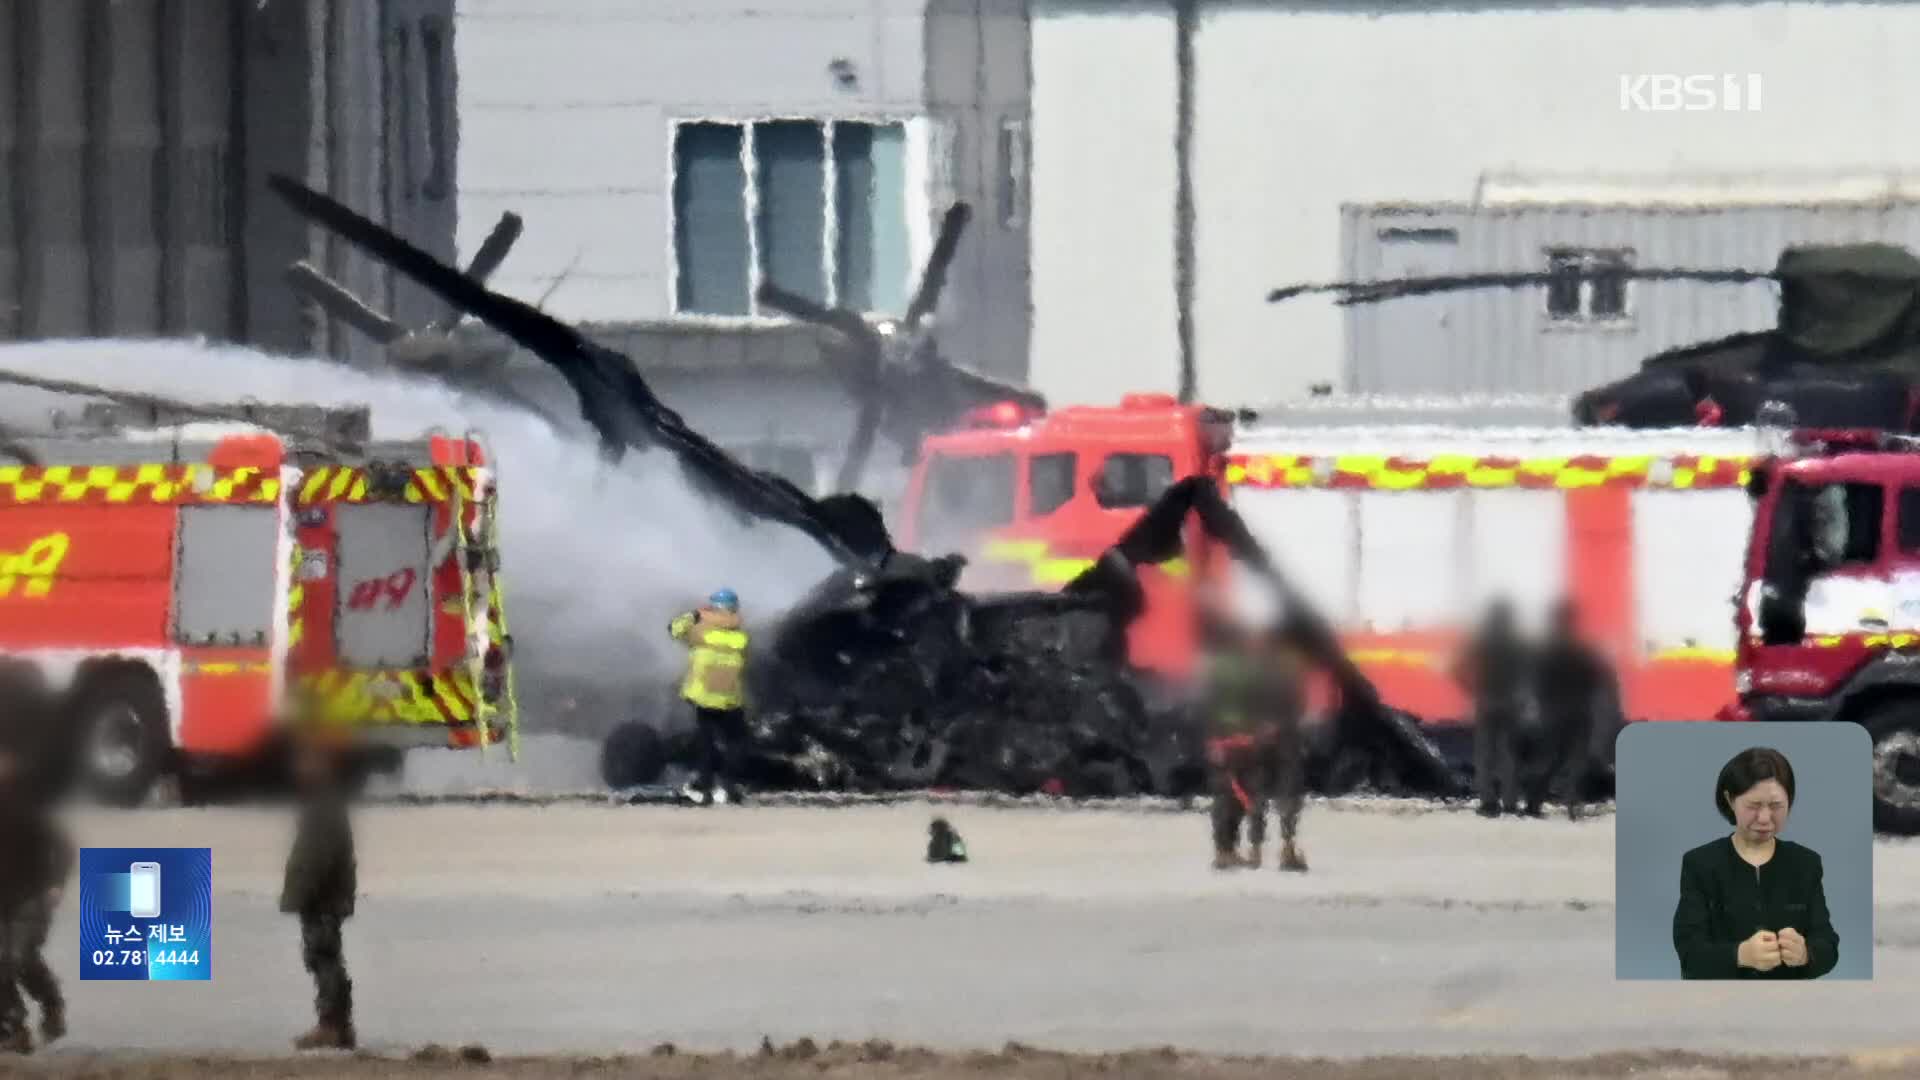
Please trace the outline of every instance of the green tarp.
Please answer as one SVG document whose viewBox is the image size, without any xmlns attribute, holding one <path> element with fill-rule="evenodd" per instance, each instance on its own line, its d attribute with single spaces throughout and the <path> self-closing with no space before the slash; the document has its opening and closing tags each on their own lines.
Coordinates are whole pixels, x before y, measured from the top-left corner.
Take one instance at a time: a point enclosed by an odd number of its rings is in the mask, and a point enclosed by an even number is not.
<svg viewBox="0 0 1920 1080">
<path fill-rule="evenodd" d="M 1849 244 L 1797 247 L 1784 250 L 1776 266 L 1781 292 L 1778 329 L 1803 359 L 1816 363 L 1868 359 L 1886 360 L 1920 348 L 1920 259 L 1904 248 L 1885 244 Z"/>
</svg>

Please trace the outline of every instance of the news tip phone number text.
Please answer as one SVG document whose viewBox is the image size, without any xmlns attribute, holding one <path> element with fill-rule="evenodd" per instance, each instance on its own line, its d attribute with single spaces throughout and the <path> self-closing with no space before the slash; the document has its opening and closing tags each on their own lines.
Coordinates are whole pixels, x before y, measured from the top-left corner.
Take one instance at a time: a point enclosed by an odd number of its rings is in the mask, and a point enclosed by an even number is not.
<svg viewBox="0 0 1920 1080">
<path fill-rule="evenodd" d="M 148 962 L 146 950 L 94 950 L 90 956 L 94 966 L 142 966 Z M 196 965 L 200 962 L 197 950 L 166 950 L 155 954 L 151 959 L 152 966 L 163 966 L 175 964 Z"/>
</svg>

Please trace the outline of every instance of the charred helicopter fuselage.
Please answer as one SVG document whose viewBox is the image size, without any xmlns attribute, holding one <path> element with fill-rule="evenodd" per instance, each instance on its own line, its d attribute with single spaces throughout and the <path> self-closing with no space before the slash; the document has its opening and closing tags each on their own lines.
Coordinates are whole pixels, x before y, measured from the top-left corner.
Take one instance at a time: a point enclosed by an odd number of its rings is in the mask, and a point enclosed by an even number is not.
<svg viewBox="0 0 1920 1080">
<path fill-rule="evenodd" d="M 1089 568 L 1058 592 L 970 596 L 956 587 L 964 560 L 897 551 L 876 506 L 856 493 L 816 499 L 776 476 L 745 467 L 694 430 L 655 396 L 630 360 L 523 302 L 500 295 L 342 205 L 281 176 L 270 186 L 303 215 L 339 234 L 540 357 L 568 383 L 610 463 L 632 450 L 665 452 L 697 490 L 748 519 L 800 529 L 840 564 L 767 634 L 749 667 L 755 727 L 749 780 L 763 785 L 847 790 L 898 789 L 942 784 L 1015 791 L 1050 789 L 1072 794 L 1191 793 L 1200 779 L 1199 729 L 1184 709 L 1149 711 L 1125 663 L 1126 629 L 1144 604 L 1135 568 L 1176 557 L 1190 516 L 1279 594 L 1289 630 L 1332 676 L 1341 691 L 1341 744 L 1349 752 L 1371 753 L 1396 779 L 1429 792 L 1452 793 L 1459 785 L 1428 742 L 1389 710 L 1341 650 L 1332 632 L 1278 573 L 1209 479 L 1197 476 L 1173 485 Z M 626 725 L 607 740 L 607 779 L 616 786 L 644 783 L 691 749 L 641 725 Z M 863 407 L 862 431 L 872 432 L 890 402 L 883 391 Z M 924 280 L 906 324 L 916 328 L 933 306 Z M 871 435 L 857 437 L 848 472 L 856 476 Z M 939 248 L 950 248 L 957 231 L 951 214 Z M 948 381 L 979 386 L 964 372 Z"/>
</svg>

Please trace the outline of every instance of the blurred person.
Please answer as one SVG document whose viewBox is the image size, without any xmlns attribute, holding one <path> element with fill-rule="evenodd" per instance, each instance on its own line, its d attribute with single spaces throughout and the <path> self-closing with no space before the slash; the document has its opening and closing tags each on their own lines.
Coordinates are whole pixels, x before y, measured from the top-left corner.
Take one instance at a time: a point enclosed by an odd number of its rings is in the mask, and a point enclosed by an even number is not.
<svg viewBox="0 0 1920 1080">
<path fill-rule="evenodd" d="M 1511 602 L 1503 597 L 1493 600 L 1466 651 L 1456 663 L 1453 675 L 1474 701 L 1474 774 L 1481 815 L 1491 817 L 1518 810 L 1518 765 L 1519 745 L 1530 705 L 1527 648 L 1519 636 Z"/>
<path fill-rule="evenodd" d="M 12 739 L 0 740 L 0 1049 L 25 1054 L 34 1049 L 23 991 L 41 1007 L 41 1038 L 50 1043 L 66 1032 L 64 1001 L 59 984 L 43 955 L 52 919 L 74 864 L 74 845 L 55 815 L 50 799 L 30 775 L 20 749 Z"/>
<path fill-rule="evenodd" d="M 1537 656 L 1534 671 L 1534 697 L 1539 711 L 1540 745 L 1526 783 L 1526 813 L 1536 817 L 1557 776 L 1564 779 L 1568 818 L 1575 821 L 1581 813 L 1600 715 L 1607 702 L 1606 691 L 1613 675 L 1605 658 L 1579 637 L 1577 611 L 1570 600 L 1562 597 L 1551 610 L 1548 632 Z"/>
<path fill-rule="evenodd" d="M 345 965 L 342 935 L 343 922 L 354 915 L 357 889 L 357 864 L 343 746 L 310 717 L 295 737 L 293 766 L 299 802 L 295 838 L 287 860 L 279 910 L 299 917 L 303 964 L 315 982 L 316 1026 L 294 1040 L 296 1049 L 354 1049 L 357 1040 L 352 1017 L 352 983 Z"/>
<path fill-rule="evenodd" d="M 1673 919 L 1673 940 L 1684 979 L 1817 979 L 1837 965 L 1839 941 L 1824 898 L 1822 858 L 1810 848 L 1782 838 L 1796 793 L 1793 769 L 1787 758 L 1775 749 L 1756 747 L 1739 752 L 1722 767 L 1714 787 L 1714 808 L 1735 829 L 1731 834 L 1686 851 L 1681 863 L 1680 892 Z"/>
<path fill-rule="evenodd" d="M 1255 705 L 1264 729 L 1261 733 L 1269 774 L 1263 784 L 1275 804 L 1282 844 L 1278 864 L 1281 871 L 1304 872 L 1309 868 L 1297 841 L 1298 821 L 1304 807 L 1307 783 L 1306 770 L 1308 752 L 1305 720 L 1307 709 L 1306 681 L 1309 665 L 1303 650 L 1288 626 L 1277 625 L 1265 635 L 1266 649 L 1258 669 L 1259 691 Z M 1259 849 L 1256 843 L 1253 864 L 1258 865 Z"/>
<path fill-rule="evenodd" d="M 1259 660 L 1253 653 L 1253 639 L 1233 616 L 1217 605 L 1202 611 L 1201 630 L 1205 676 L 1200 705 L 1204 719 L 1212 801 L 1211 822 L 1216 871 L 1259 866 L 1264 839 L 1267 797 L 1265 784 L 1271 776 L 1270 745 L 1261 745 L 1256 683 Z M 1238 854 L 1242 822 L 1247 826 L 1250 855 Z"/>
<path fill-rule="evenodd" d="M 668 626 L 671 637 L 689 646 L 689 658 L 680 696 L 693 707 L 702 747 L 700 773 L 688 794 L 699 796 L 706 804 L 740 800 L 738 781 L 749 735 L 745 717 L 745 652 L 750 641 L 740 616 L 738 598 L 730 588 L 714 590 L 705 606 L 676 616 Z"/>
</svg>

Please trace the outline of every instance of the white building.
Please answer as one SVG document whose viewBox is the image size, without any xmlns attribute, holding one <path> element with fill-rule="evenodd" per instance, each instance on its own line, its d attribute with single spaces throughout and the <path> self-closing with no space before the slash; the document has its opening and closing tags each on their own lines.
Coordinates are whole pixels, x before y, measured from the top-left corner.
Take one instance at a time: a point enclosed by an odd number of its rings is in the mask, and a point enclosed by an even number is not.
<svg viewBox="0 0 1920 1080">
<path fill-rule="evenodd" d="M 819 332 L 759 306 L 752 291 L 765 278 L 813 298 L 874 314 L 900 314 L 949 202 L 965 198 L 976 210 L 942 294 L 939 343 L 953 358 L 1005 377 L 1024 378 L 1028 334 L 1024 170 L 1028 34 L 1021 0 L 457 0 L 461 144 L 458 248 L 469 259 L 504 210 L 522 215 L 526 231 L 493 279 L 495 286 L 588 329 L 635 358 L 659 392 L 697 428 L 757 464 L 816 488 L 838 469 L 852 425 L 852 406 L 819 355 Z M 900 448 L 882 448 L 870 473 L 899 475 Z"/>
<path fill-rule="evenodd" d="M 1266 292 L 1283 283 L 1336 280 L 1357 263 L 1342 223 L 1386 204 L 1468 204 L 1515 198 L 1564 210 L 1587 204 L 1855 201 L 1906 186 L 1900 172 L 1920 168 L 1920 69 L 1908 60 L 1920 38 L 1920 5 L 1905 3 L 1519 3 L 1430 0 L 1420 7 L 1371 0 L 1032 0 L 1032 382 L 1055 400 L 1116 400 L 1121 392 L 1179 387 L 1182 303 L 1176 277 L 1181 72 L 1178 7 L 1191 7 L 1191 180 L 1195 269 L 1189 311 L 1199 396 L 1224 405 L 1258 403 L 1303 393 L 1314 383 L 1349 386 L 1345 310 L 1322 298 L 1268 305 Z M 1738 109 L 1656 110 L 1650 94 L 1623 97 L 1622 77 L 1731 74 L 1747 97 Z M 1506 269 L 1547 269 L 1543 235 L 1529 233 Z M 1707 190 L 1650 198 L 1647 186 L 1679 177 Z M 1746 299 L 1746 317 L 1766 326 L 1766 304 Z M 1872 178 L 1864 189 L 1825 179 L 1841 173 Z M 1705 331 L 1681 341 L 1728 331 L 1711 312 Z M 1707 260 L 1732 246 L 1719 244 L 1691 256 Z"/>
</svg>

